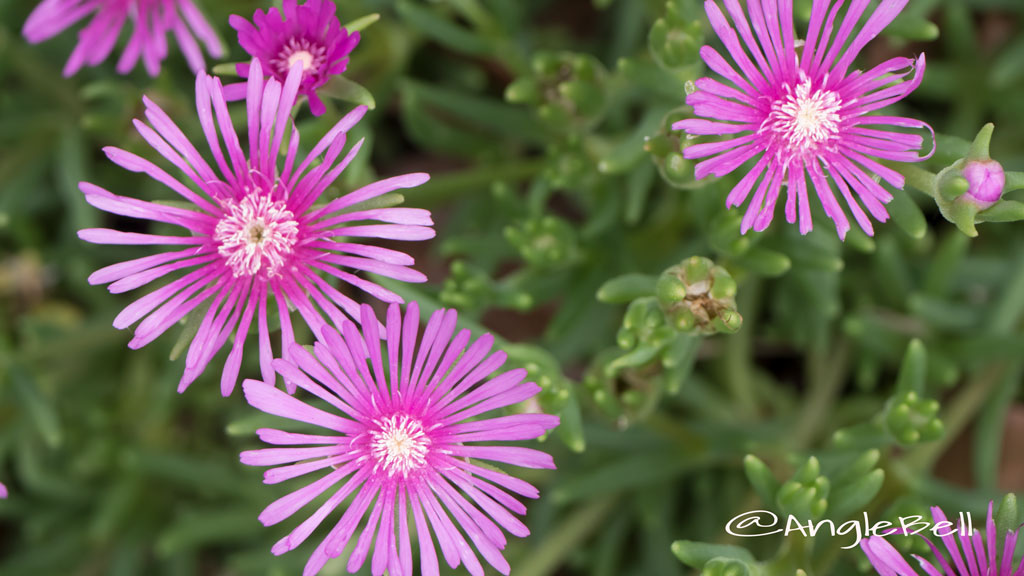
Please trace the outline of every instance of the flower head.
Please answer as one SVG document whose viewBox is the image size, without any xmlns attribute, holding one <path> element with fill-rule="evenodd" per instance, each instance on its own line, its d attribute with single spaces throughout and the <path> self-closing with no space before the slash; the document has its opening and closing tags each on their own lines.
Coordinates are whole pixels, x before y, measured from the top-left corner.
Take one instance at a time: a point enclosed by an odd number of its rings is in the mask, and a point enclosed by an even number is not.
<svg viewBox="0 0 1024 576">
<path fill-rule="evenodd" d="M 908 0 L 882 0 L 857 34 L 852 34 L 870 2 L 854 0 L 838 28 L 835 23 L 843 1 L 813 0 L 809 29 L 803 42 L 794 37 L 793 0 L 748 0 L 746 14 L 737 0 L 723 0 L 732 25 L 714 0 L 704 3 L 709 20 L 739 71 L 711 46 L 701 47 L 703 61 L 729 83 L 701 77 L 685 101 L 701 119 L 685 119 L 672 126 L 694 136 L 710 135 L 727 136 L 726 140 L 690 145 L 683 150 L 687 159 L 708 158 L 695 166 L 695 177 L 725 176 L 756 157 L 756 162 L 731 191 L 726 202 L 730 208 L 742 204 L 754 192 L 741 226 L 743 231 L 764 229 L 770 224 L 780 192 L 786 186 L 785 216 L 790 223 L 798 222 L 802 234 L 812 229 L 807 177 L 841 238 L 850 230 L 848 218 L 834 195 L 832 184 L 838 189 L 859 226 L 870 235 L 874 231 L 864 209 L 882 223 L 889 217 L 884 206 L 892 197 L 875 179 L 874 174 L 896 188 L 903 188 L 903 177 L 877 160 L 914 161 L 923 159 L 914 152 L 922 147 L 922 136 L 887 130 L 883 127 L 932 129 L 918 119 L 868 115 L 905 97 L 921 83 L 926 58 L 892 58 L 865 72 L 849 69 L 860 50 L 897 16 Z"/>
<path fill-rule="evenodd" d="M 105 60 L 113 50 L 125 21 L 129 20 L 135 25 L 127 45 L 117 64 L 117 72 L 124 74 L 132 70 L 141 58 L 148 74 L 154 76 L 159 74 L 161 62 L 167 55 L 167 33 L 173 33 L 192 70 L 196 73 L 205 67 L 203 55 L 196 38 L 200 40 L 208 53 L 215 58 L 223 57 L 224 50 L 215 32 L 191 0 L 43 0 L 32 12 L 24 25 L 22 33 L 29 42 L 35 44 L 53 37 L 90 15 L 92 19 L 78 34 L 79 40 L 64 69 L 64 76 L 72 76 L 84 66 L 96 66 Z"/>
<path fill-rule="evenodd" d="M 0 499 L 5 499 L 8 497 L 8 493 L 7 489 L 4 484 L 0 483 Z"/>
<path fill-rule="evenodd" d="M 349 54 L 359 42 L 359 32 L 349 33 L 340 24 L 335 14 L 336 6 L 329 0 L 308 0 L 300 7 L 295 0 L 284 0 L 282 10 L 271 8 L 265 13 L 256 9 L 252 22 L 233 14 L 228 21 L 238 33 L 239 44 L 252 56 L 260 61 L 265 71 L 282 83 L 294 64 L 301 63 L 303 74 L 298 92 L 308 97 L 312 114 L 320 116 L 326 108 L 315 92 L 333 76 L 342 74 L 347 67 Z M 238 73 L 243 77 L 249 77 L 249 64 L 238 64 Z"/>
<path fill-rule="evenodd" d="M 325 203 L 317 202 L 359 151 L 361 140 L 343 156 L 347 132 L 367 111 L 360 106 L 340 120 L 303 158 L 299 158 L 299 134 L 288 118 L 296 99 L 302 70 L 296 63 L 283 84 L 274 79 L 264 80 L 259 62 L 254 61 L 247 87 L 248 151 L 233 128 L 220 81 L 200 72 L 196 84 L 197 110 L 216 168 L 212 167 L 162 109 L 145 97 L 147 123 L 134 121 L 141 137 L 187 177 L 182 182 L 151 162 L 125 150 L 109 147 L 104 150 L 113 162 L 130 171 L 144 173 L 177 193 L 189 206 L 169 206 L 116 195 L 88 182 L 80 185 L 89 203 L 110 213 L 182 227 L 188 234 L 181 236 L 99 229 L 80 230 L 80 238 L 98 244 L 172 245 L 177 249 L 106 267 L 89 276 L 90 284 L 110 284 L 109 291 L 121 294 L 182 270 L 185 274 L 130 304 L 113 322 L 120 330 L 140 321 L 129 347 L 141 348 L 193 311 L 202 318 L 190 347 L 179 389 L 184 390 L 203 370 L 232 334 L 236 336 L 222 374 L 222 392 L 229 395 L 237 379 L 247 333 L 256 321 L 262 374 L 268 382 L 274 379 L 268 317 L 268 301 L 276 301 L 281 328 L 283 352 L 287 355 L 293 336 L 290 308 L 296 310 L 316 334 L 328 319 L 339 326 L 346 314 L 359 319 L 359 304 L 320 276 L 326 274 L 387 302 L 401 302 L 400 296 L 355 274 L 360 270 L 408 282 L 424 282 L 426 276 L 410 268 L 414 259 L 396 250 L 356 243 L 357 239 L 425 240 L 434 236 L 430 214 L 427 210 L 403 208 L 360 208 L 358 204 L 398 189 L 418 186 L 428 179 L 427 174 L 408 174 L 379 181 Z"/>
<path fill-rule="evenodd" d="M 413 559 L 409 533 L 410 511 L 418 536 L 421 574 L 438 575 L 439 566 L 431 534 L 436 537 L 445 560 L 453 569 L 462 563 L 473 576 L 485 574 L 473 548 L 504 575 L 510 568 L 501 553 L 507 543 L 502 529 L 518 537 L 529 535 L 528 529 L 514 514 L 524 514 L 527 508 L 509 492 L 533 499 L 539 494 L 530 484 L 473 460 L 496 462 L 531 468 L 555 468 L 550 455 L 524 447 L 475 444 L 536 439 L 559 424 L 559 417 L 542 414 L 518 414 L 477 419 L 484 414 L 525 401 L 540 392 L 539 385 L 523 381 L 527 371 L 514 369 L 484 381 L 498 370 L 507 358 L 505 352 L 490 352 L 495 339 L 487 333 L 471 344 L 468 329 L 455 334 L 456 311 L 439 309 L 431 317 L 419 338 L 419 306 L 413 301 L 402 317 L 398 304 L 390 305 L 386 318 L 384 354 L 377 320 L 369 306 L 362 306 L 362 335 L 352 323 L 343 323 L 341 332 L 326 326 L 312 352 L 295 344 L 289 360 L 274 360 L 275 370 L 324 403 L 317 408 L 262 382 L 250 380 L 242 384 L 248 402 L 261 411 L 328 429 L 329 435 L 307 435 L 271 429 L 257 431 L 263 442 L 283 447 L 246 451 L 240 457 L 244 464 L 275 467 L 265 473 L 265 483 L 277 483 L 321 470 L 329 470 L 323 477 L 269 505 L 259 517 L 268 527 L 290 517 L 326 492 L 333 490 L 317 511 L 271 549 L 277 555 L 298 547 L 350 495 L 355 497 L 308 561 L 303 575 L 317 574 L 329 559 L 343 554 L 365 515 L 370 514 L 348 560 L 348 571 L 357 572 L 368 556 L 376 532 L 371 565 L 372 575 L 411 576 Z"/>
<path fill-rule="evenodd" d="M 960 527 L 944 529 L 939 525 L 953 527 L 939 507 L 932 507 L 932 515 L 935 522 L 935 529 L 940 531 L 940 537 L 949 557 L 949 562 L 931 541 L 927 541 L 934 555 L 934 562 L 913 554 L 922 572 L 915 571 L 893 546 L 881 536 L 872 536 L 861 541 L 861 547 L 879 576 L 917 576 L 921 574 L 928 576 L 1024 576 L 1024 559 L 1014 567 L 1013 558 L 1019 532 L 1010 530 L 1005 536 L 1004 542 L 1000 545 L 993 515 L 993 506 L 990 501 L 988 511 L 984 538 L 980 530 L 969 534 L 961 534 Z"/>
</svg>

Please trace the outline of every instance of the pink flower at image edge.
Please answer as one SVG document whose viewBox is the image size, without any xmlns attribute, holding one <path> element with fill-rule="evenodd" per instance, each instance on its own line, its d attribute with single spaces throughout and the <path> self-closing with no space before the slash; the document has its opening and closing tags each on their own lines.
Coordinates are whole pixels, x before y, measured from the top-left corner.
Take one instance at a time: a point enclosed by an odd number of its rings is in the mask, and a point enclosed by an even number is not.
<svg viewBox="0 0 1024 576">
<path fill-rule="evenodd" d="M 833 5 L 831 0 L 813 0 L 808 34 L 798 55 L 792 0 L 748 1 L 749 20 L 737 0 L 724 0 L 732 25 L 714 0 L 706 0 L 705 7 L 710 23 L 738 69 L 709 45 L 699 51 L 706 65 L 730 84 L 708 77 L 699 79 L 685 101 L 700 118 L 678 121 L 672 128 L 685 130 L 690 136 L 727 136 L 724 140 L 687 146 L 682 152 L 687 159 L 705 159 L 695 166 L 696 179 L 727 176 L 749 160 L 757 161 L 732 189 L 726 203 L 731 208 L 750 200 L 741 224 L 742 232 L 767 229 L 782 189 L 786 185 L 785 213 L 788 223 L 798 222 L 802 235 L 813 229 L 808 191 L 813 190 L 843 239 L 851 225 L 829 182 L 828 174 L 859 226 L 870 236 L 874 230 L 865 211 L 881 223 L 889 218 L 885 206 L 893 196 L 875 180 L 875 175 L 897 189 L 904 187 L 904 177 L 879 161 L 913 162 L 926 159 L 915 154 L 923 145 L 923 137 L 882 128 L 932 129 L 926 123 L 911 118 L 869 115 L 904 98 L 920 84 L 925 67 L 924 54 L 915 59 L 900 57 L 889 59 L 866 72 L 849 70 L 855 58 L 901 11 L 909 0 L 882 0 L 855 37 L 850 35 L 870 3 L 853 2 L 833 38 L 834 24 L 842 1 Z"/>
<path fill-rule="evenodd" d="M 238 33 L 239 44 L 253 57 L 261 61 L 264 71 L 281 81 L 297 61 L 303 65 L 303 77 L 298 91 L 308 98 L 311 112 L 317 117 L 325 112 L 325 106 L 316 92 L 334 76 L 339 75 L 346 70 L 350 54 L 360 40 L 359 32 L 350 33 L 339 24 L 334 3 L 327 0 L 308 0 L 301 6 L 294 0 L 285 0 L 280 11 L 275 6 L 265 12 L 256 9 L 252 22 L 233 14 L 228 21 Z M 249 74 L 249 63 L 237 65 L 238 74 L 246 79 Z M 238 93 L 229 87 L 229 98 Z"/>
<path fill-rule="evenodd" d="M 515 514 L 526 514 L 526 508 L 514 495 L 535 499 L 539 492 L 531 485 L 490 466 L 470 462 L 475 459 L 530 468 L 555 468 L 551 455 L 529 448 L 486 444 L 537 439 L 558 425 L 558 416 L 524 413 L 478 419 L 474 418 L 523 402 L 541 392 L 537 383 L 523 382 L 527 371 L 518 368 L 492 377 L 507 359 L 504 351 L 490 352 L 495 340 L 489 333 L 472 342 L 468 329 L 455 333 L 457 315 L 454 310 L 435 310 L 419 338 L 419 307 L 412 301 L 403 316 L 397 303 L 389 306 L 383 335 L 371 307 L 362 306 L 362 335 L 353 323 L 345 323 L 340 332 L 327 326 L 312 351 L 294 344 L 290 360 L 275 360 L 274 367 L 283 376 L 320 401 L 317 408 L 260 381 L 248 380 L 242 385 L 249 404 L 265 412 L 329 430 L 329 435 L 309 435 L 270 429 L 257 431 L 262 441 L 279 447 L 242 452 L 243 464 L 275 467 L 265 472 L 265 483 L 274 484 L 326 469 L 326 475 L 270 504 L 259 517 L 265 525 L 274 525 L 290 517 L 328 491 L 334 490 L 318 509 L 271 549 L 276 556 L 297 548 L 347 497 L 354 496 L 344 513 L 310 557 L 303 576 L 317 574 L 329 559 L 343 554 L 366 514 L 370 515 L 348 558 L 348 571 L 358 571 L 372 551 L 372 575 L 412 576 L 413 559 L 409 522 L 414 522 L 419 542 L 420 574 L 438 576 L 440 567 L 432 538 L 436 538 L 445 561 L 453 569 L 463 563 L 472 576 L 483 576 L 484 570 L 473 548 L 503 575 L 511 570 L 501 552 L 507 544 L 503 531 L 522 538 L 530 532 Z"/>
<path fill-rule="evenodd" d="M 982 530 L 975 530 L 973 536 L 961 535 L 944 535 L 940 538 L 953 563 L 952 566 L 933 542 L 926 540 L 933 554 L 933 560 L 926 559 L 916 554 L 912 555 L 920 566 L 922 572 L 917 572 L 883 536 L 872 536 L 862 541 L 860 546 L 876 571 L 880 576 L 930 576 L 1024 576 L 1024 559 L 1014 567 L 1013 558 L 1018 536 L 1018 531 L 1008 531 L 1001 546 L 993 516 L 993 505 L 990 501 L 983 539 Z M 932 506 L 933 527 L 948 521 L 940 508 Z M 949 533 L 953 529 L 945 529 L 942 534 Z"/>
<path fill-rule="evenodd" d="M 277 303 L 283 355 L 287 356 L 294 338 L 289 306 L 293 307 L 316 334 L 325 324 L 324 316 L 339 327 L 349 316 L 359 319 L 359 304 L 320 276 L 330 276 L 386 302 L 402 302 L 402 297 L 355 273 L 363 271 L 407 282 L 425 282 L 426 276 L 411 268 L 415 259 L 397 250 L 358 243 L 359 238 L 420 241 L 435 236 L 429 211 L 402 207 L 362 209 L 352 207 L 395 190 L 418 186 L 430 178 L 420 172 L 377 181 L 325 203 L 316 204 L 360 150 L 362 139 L 344 153 L 347 133 L 367 111 L 360 106 L 341 119 L 303 158 L 299 158 L 299 134 L 290 119 L 302 71 L 297 63 L 284 83 L 264 78 L 256 61 L 247 84 L 248 132 L 242 141 L 234 130 L 219 80 L 200 72 L 196 82 L 197 110 L 217 170 L 213 169 L 161 107 L 144 97 L 146 123 L 136 119 L 135 126 L 144 140 L 187 177 L 182 182 L 148 160 L 114 146 L 103 149 L 112 162 L 130 171 L 144 173 L 178 194 L 188 207 L 166 205 L 116 195 L 89 182 L 79 184 L 89 203 L 105 212 L 180 227 L 186 235 L 168 235 L 101 229 L 80 230 L 79 237 L 94 244 L 163 245 L 173 249 L 100 269 L 88 277 L 91 284 L 108 284 L 112 293 L 125 293 L 180 271 L 183 275 L 128 305 L 113 322 L 120 330 L 139 322 L 129 346 L 134 349 L 147 345 L 194 310 L 202 319 L 186 353 L 185 368 L 178 390 L 182 391 L 199 376 L 232 334 L 236 335 L 221 375 L 222 394 L 229 395 L 237 379 L 250 326 L 256 323 L 261 371 L 267 382 L 274 382 L 268 313 L 270 299 Z"/>
<path fill-rule="evenodd" d="M 125 74 L 131 71 L 141 59 L 149 76 L 157 76 L 168 51 L 167 35 L 172 32 L 193 73 L 205 69 L 205 61 L 197 37 L 211 57 L 220 58 L 224 55 L 224 49 L 214 30 L 191 0 L 113 0 L 102 2 L 75 0 L 43 0 L 33 11 L 25 22 L 22 33 L 28 42 L 35 44 L 56 36 L 90 15 L 92 19 L 78 34 L 78 42 L 64 68 L 64 76 L 74 75 L 84 66 L 95 66 L 103 62 L 113 50 L 122 28 L 128 19 L 133 23 L 134 28 L 116 67 L 118 73 Z"/>
</svg>

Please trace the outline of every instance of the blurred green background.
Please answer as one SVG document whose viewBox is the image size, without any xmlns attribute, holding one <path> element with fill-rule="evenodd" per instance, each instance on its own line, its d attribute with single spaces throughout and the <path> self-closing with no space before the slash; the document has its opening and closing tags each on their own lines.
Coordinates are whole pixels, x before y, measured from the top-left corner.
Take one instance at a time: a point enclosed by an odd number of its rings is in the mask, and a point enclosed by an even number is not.
<svg viewBox="0 0 1024 576">
<path fill-rule="evenodd" d="M 355 131 L 368 142 L 332 195 L 374 179 L 420 169 L 432 173 L 431 183 L 406 193 L 406 204 L 433 210 L 439 237 L 411 249 L 430 284 L 387 286 L 420 303 L 458 307 L 463 325 L 503 336 L 512 365 L 525 366 L 544 388 L 540 406 L 563 416 L 563 426 L 541 447 L 554 453 L 559 471 L 521 473 L 542 489 L 526 520 L 534 534 L 509 543 L 506 554 L 517 576 L 668 576 L 690 573 L 854 575 L 867 567 L 859 550 L 840 550 L 850 539 L 794 536 L 739 540 L 724 533 L 725 522 L 740 512 L 762 508 L 819 520 L 923 514 L 931 504 L 979 513 L 988 500 L 1024 487 L 1020 385 L 1024 369 L 1024 234 L 1017 224 L 985 224 L 971 240 L 940 216 L 932 200 L 909 187 L 893 200 L 893 221 L 877 225 L 874 239 L 854 230 L 842 245 L 818 211 L 815 231 L 804 238 L 779 218 L 766 233 L 739 236 L 740 211 L 725 212 L 725 195 L 738 176 L 698 184 L 667 124 L 686 115 L 685 84 L 705 74 L 695 50 L 711 35 L 699 2 L 686 0 L 349 0 L 338 2 L 342 23 L 380 12 L 353 55 L 347 76 L 371 92 L 377 105 Z M 155 159 L 130 125 L 147 93 L 195 138 L 194 79 L 173 46 L 160 78 L 115 75 L 112 61 L 64 80 L 59 73 L 75 42 L 74 31 L 35 47 L 25 44 L 19 30 L 35 2 L 0 0 L 0 479 L 12 493 L 0 506 L 0 575 L 297 575 L 318 539 L 279 559 L 268 551 L 295 523 L 263 528 L 255 518 L 266 504 L 305 481 L 264 487 L 260 470 L 240 466 L 237 452 L 257 446 L 253 431 L 265 422 L 238 394 L 223 400 L 216 385 L 224 351 L 184 396 L 174 392 L 184 361 L 169 362 L 177 331 L 134 353 L 110 322 L 135 294 L 113 296 L 85 282 L 91 270 L 148 253 L 145 248 L 93 247 L 76 239 L 77 228 L 139 225 L 87 207 L 76 185 L 84 179 L 129 197 L 168 198 L 159 185 L 108 163 L 100 147 L 113 144 Z M 924 167 L 935 172 L 962 156 L 981 124 L 995 122 L 992 155 L 1008 169 L 1024 169 L 1024 4 L 1018 0 L 911 0 L 901 17 L 861 56 L 861 69 L 896 55 L 928 54 L 923 86 L 891 112 L 928 120 L 940 134 L 938 154 Z M 713 335 L 670 325 L 652 290 L 658 274 L 692 256 L 710 257 L 739 286 L 735 301 L 723 304 L 744 318 L 738 333 Z M 196 0 L 229 48 L 229 62 L 245 58 L 226 23 L 229 13 L 249 16 L 269 2 Z M 314 142 L 353 104 L 333 100 L 322 118 L 298 114 L 304 143 Z M 810 2 L 797 0 L 798 34 L 804 31 Z M 248 354 L 242 376 L 258 376 L 254 354 Z M 337 561 L 322 573 L 342 574 L 345 563 Z"/>
</svg>

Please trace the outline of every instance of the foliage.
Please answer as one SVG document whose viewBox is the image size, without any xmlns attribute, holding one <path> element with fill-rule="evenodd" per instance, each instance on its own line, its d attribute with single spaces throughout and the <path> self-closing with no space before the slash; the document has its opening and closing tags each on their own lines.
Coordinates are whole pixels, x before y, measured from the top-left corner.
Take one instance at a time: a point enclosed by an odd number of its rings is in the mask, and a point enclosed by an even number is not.
<svg viewBox="0 0 1024 576">
<path fill-rule="evenodd" d="M 430 208 L 438 224 L 438 237 L 416 260 L 432 281 L 421 288 L 379 280 L 429 313 L 440 306 L 458 306 L 464 328 L 494 331 L 511 359 L 544 388 L 540 408 L 562 415 L 562 425 L 543 448 L 553 451 L 559 470 L 526 475 L 542 489 L 526 520 L 533 535 L 507 547 L 515 575 L 682 575 L 692 569 L 710 575 L 858 574 L 867 564 L 845 537 L 792 535 L 739 540 L 723 530 L 730 517 L 758 508 L 811 520 L 926 514 L 928 505 L 981 513 L 986 502 L 1023 485 L 999 480 L 1007 457 L 1003 438 L 1024 371 L 1024 233 L 1012 221 L 1024 216 L 1011 189 L 1024 187 L 1024 98 L 1024 6 L 1011 0 L 913 0 L 865 59 L 927 51 L 925 82 L 898 113 L 927 119 L 938 132 L 936 155 L 924 164 L 900 168 L 909 180 L 872 238 L 855 229 L 843 244 L 825 224 L 805 236 L 780 221 L 764 233 L 739 234 L 741 214 L 723 206 L 736 177 L 695 181 L 685 138 L 668 127 L 689 113 L 683 98 L 704 70 L 695 50 L 713 37 L 697 0 L 355 0 L 338 3 L 343 22 L 359 19 L 363 39 L 321 118 L 298 114 L 306 147 L 357 101 L 377 106 L 356 130 L 368 143 L 344 176 L 342 190 L 412 168 L 431 172 L 432 182 L 405 195 L 406 205 Z M 32 2 L 0 0 L 0 475 L 13 497 L 0 503 L 0 574 L 296 574 L 307 558 L 300 552 L 276 558 L 268 552 L 287 527 L 263 528 L 255 516 L 287 487 L 263 486 L 259 472 L 238 464 L 239 451 L 257 446 L 253 431 L 267 421 L 238 395 L 222 400 L 211 369 L 183 396 L 174 392 L 182 358 L 171 362 L 173 337 L 135 352 L 109 323 L 132 295 L 112 296 L 85 282 L 91 270 L 143 254 L 142 250 L 84 245 L 74 230 L 115 223 L 86 205 L 76 186 L 81 179 L 149 199 L 165 199 L 159 185 L 107 163 L 100 147 L 146 148 L 130 126 L 146 93 L 197 135 L 191 76 L 181 56 L 171 56 L 161 77 L 116 76 L 110 63 L 66 80 L 59 74 L 74 34 L 30 47 L 18 35 Z M 1007 196 L 988 211 L 951 212 L 964 184 L 956 174 L 985 122 L 992 122 L 984 148 L 1007 169 Z M 226 40 L 228 14 L 249 14 L 264 2 L 226 0 L 201 4 Z M 1001 526 L 1016 525 L 1016 506 L 1000 515 Z M 807 22 L 811 1 L 800 0 L 797 19 Z M 899 545 L 928 553 L 919 538 Z M 251 354 L 242 375 L 259 374 Z M 230 41 L 232 62 L 244 55 Z"/>
</svg>

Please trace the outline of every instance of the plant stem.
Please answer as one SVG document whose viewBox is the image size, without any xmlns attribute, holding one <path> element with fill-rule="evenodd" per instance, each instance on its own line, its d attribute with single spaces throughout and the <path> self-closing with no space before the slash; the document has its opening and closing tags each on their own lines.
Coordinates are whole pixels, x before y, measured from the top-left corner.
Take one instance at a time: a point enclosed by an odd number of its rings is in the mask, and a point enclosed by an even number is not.
<svg viewBox="0 0 1024 576">
<path fill-rule="evenodd" d="M 572 513 L 550 531 L 540 546 L 516 569 L 519 574 L 526 576 L 549 576 L 564 564 L 565 559 L 576 550 L 596 531 L 604 526 L 603 521 L 617 503 L 618 497 L 612 496 L 594 501 Z"/>
<path fill-rule="evenodd" d="M 754 322 L 757 315 L 760 296 L 760 281 L 751 280 L 739 290 L 737 307 L 743 315 L 744 325 L 739 332 L 725 339 L 725 349 L 723 354 L 725 383 L 738 408 L 740 418 L 748 418 L 755 417 L 759 411 L 754 380 L 755 376 L 752 364 L 754 356 Z"/>
<path fill-rule="evenodd" d="M 516 181 L 528 179 L 540 171 L 544 164 L 544 159 L 530 159 L 516 162 L 512 161 L 497 165 L 484 165 L 457 171 L 441 173 L 414 191 L 406 194 L 407 206 L 429 206 L 443 202 L 462 193 L 474 190 L 480 193 L 487 193 L 483 189 L 496 181 L 507 180 Z"/>
<path fill-rule="evenodd" d="M 850 352 L 850 345 L 846 339 L 842 338 L 831 352 L 826 348 L 815 347 L 808 358 L 806 371 L 809 390 L 793 434 L 795 450 L 803 450 L 810 446 L 815 438 L 832 414 L 832 409 L 844 381 Z"/>
</svg>

